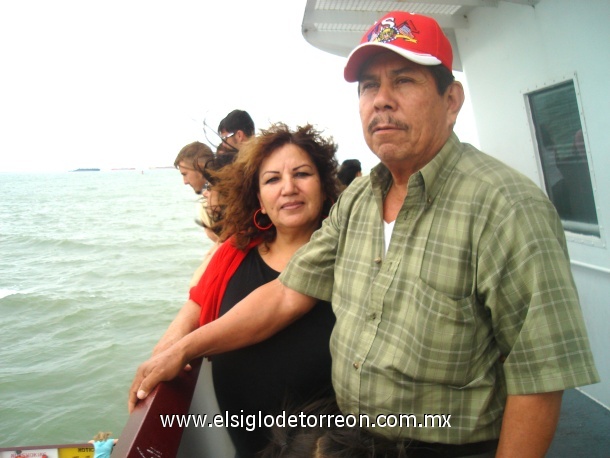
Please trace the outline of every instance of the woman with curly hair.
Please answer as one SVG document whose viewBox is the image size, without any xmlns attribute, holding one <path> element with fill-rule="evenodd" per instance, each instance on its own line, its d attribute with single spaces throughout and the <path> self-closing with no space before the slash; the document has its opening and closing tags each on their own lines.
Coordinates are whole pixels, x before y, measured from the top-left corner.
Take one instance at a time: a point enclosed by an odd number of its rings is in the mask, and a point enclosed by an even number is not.
<svg viewBox="0 0 610 458">
<path fill-rule="evenodd" d="M 216 252 L 197 286 L 192 288 L 189 299 L 155 350 L 155 357 L 140 366 L 139 373 L 144 376 L 151 371 L 168 371 L 166 379 L 175 377 L 176 361 L 185 362 L 197 355 L 198 336 L 256 288 L 277 278 L 294 253 L 309 240 L 314 231 L 318 229 L 337 196 L 336 181 L 336 144 L 322 137 L 310 124 L 291 131 L 285 124 L 275 124 L 243 145 L 235 162 L 219 171 L 217 191 L 221 203 L 225 203 L 221 238 L 227 239 Z M 269 338 L 244 348 L 215 351 L 212 360 L 214 385 L 220 409 L 227 418 L 236 418 L 228 426 L 230 436 L 240 458 L 253 456 L 265 447 L 270 438 L 268 428 L 244 424 L 240 419 L 280 414 L 286 402 L 301 403 L 332 394 L 329 340 L 335 319 L 329 303 L 320 302 L 310 312 Z M 131 391 L 142 381 L 137 376 Z"/>
</svg>

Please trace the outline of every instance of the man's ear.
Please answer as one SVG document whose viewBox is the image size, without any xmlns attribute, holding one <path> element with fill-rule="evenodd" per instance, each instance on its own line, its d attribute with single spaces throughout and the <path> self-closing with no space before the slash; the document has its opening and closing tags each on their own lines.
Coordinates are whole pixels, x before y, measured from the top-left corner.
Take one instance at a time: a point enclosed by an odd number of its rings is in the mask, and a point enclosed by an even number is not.
<svg viewBox="0 0 610 458">
<path fill-rule="evenodd" d="M 463 105 L 465 98 L 464 90 L 462 84 L 458 81 L 454 81 L 447 89 L 444 96 L 447 103 L 447 119 L 449 127 L 453 127 L 456 121 L 458 115 Z"/>
<path fill-rule="evenodd" d="M 241 143 L 247 140 L 247 136 L 245 134 L 242 130 L 237 130 L 235 134 L 235 137 L 238 143 Z"/>
</svg>

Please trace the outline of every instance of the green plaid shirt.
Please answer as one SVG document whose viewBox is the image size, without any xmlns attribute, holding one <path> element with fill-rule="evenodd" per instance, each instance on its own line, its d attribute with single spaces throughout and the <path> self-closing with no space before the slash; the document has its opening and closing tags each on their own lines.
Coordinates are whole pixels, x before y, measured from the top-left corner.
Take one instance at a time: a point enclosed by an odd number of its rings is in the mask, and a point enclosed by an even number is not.
<svg viewBox="0 0 610 458">
<path fill-rule="evenodd" d="M 367 414 L 373 423 L 378 414 L 414 414 L 422 425 L 426 414 L 450 415 L 450 427 L 378 427 L 371 430 L 391 438 L 405 438 L 444 443 L 469 443 L 498 437 L 507 394 L 526 394 L 553 391 L 598 382 L 570 267 L 563 229 L 553 205 L 532 181 L 452 135 L 434 159 L 409 180 L 407 197 L 396 219 L 389 249 L 384 256 L 382 201 L 391 184 L 390 172 L 380 163 L 368 177 L 358 179 L 342 194 L 328 217 L 306 246 L 302 247 L 281 275 L 281 283 L 304 294 L 331 302 L 337 320 L 331 339 L 334 386 L 342 413 Z"/>
</svg>

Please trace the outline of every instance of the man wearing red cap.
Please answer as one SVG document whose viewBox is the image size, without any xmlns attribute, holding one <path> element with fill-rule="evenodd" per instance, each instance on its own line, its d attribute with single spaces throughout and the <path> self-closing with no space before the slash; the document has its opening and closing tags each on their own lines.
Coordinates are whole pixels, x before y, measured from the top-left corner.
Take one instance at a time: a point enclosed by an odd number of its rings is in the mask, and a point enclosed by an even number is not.
<svg viewBox="0 0 610 458">
<path fill-rule="evenodd" d="M 563 230 L 554 206 L 535 184 L 512 169 L 459 140 L 452 130 L 464 99 L 463 87 L 452 78 L 452 47 L 436 22 L 428 17 L 396 11 L 383 17 L 366 33 L 360 45 L 350 54 L 345 70 L 346 81 L 358 81 L 360 113 L 366 143 L 382 162 L 372 170 L 369 180 L 358 180 L 343 192 L 323 226 L 292 259 L 277 281 L 261 287 L 220 319 L 200 329 L 191 354 L 179 347 L 141 368 L 131 396 L 143 398 L 158 381 L 173 377 L 185 363 L 197 356 L 223 352 L 264 339 L 308 311 L 318 298 L 332 302 L 337 321 L 332 336 L 333 384 L 342 413 L 368 416 L 371 420 L 370 432 L 407 445 L 408 456 L 461 457 L 543 457 L 551 441 L 558 420 L 563 389 L 598 382 L 571 270 Z M 395 415 L 413 415 L 417 424 L 385 421 Z M 442 420 L 430 428 L 428 414 Z"/>
</svg>

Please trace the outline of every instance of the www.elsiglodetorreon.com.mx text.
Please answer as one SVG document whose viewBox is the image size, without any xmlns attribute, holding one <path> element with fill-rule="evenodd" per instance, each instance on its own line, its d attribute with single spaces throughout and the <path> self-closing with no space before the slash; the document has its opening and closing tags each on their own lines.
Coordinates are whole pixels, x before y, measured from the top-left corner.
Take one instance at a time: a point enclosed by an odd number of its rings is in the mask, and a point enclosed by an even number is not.
<svg viewBox="0 0 610 458">
<path fill-rule="evenodd" d="M 423 428 L 433 427 L 442 428 L 450 428 L 451 415 L 439 414 L 425 414 L 419 420 L 414 414 L 381 414 L 372 419 L 368 416 L 363 414 L 357 415 L 309 415 L 302 412 L 298 414 L 287 414 L 283 412 L 277 415 L 263 415 L 261 411 L 256 414 L 246 414 L 242 412 L 238 414 L 232 414 L 228 412 L 208 416 L 207 414 L 169 415 L 159 415 L 163 427 L 240 427 L 250 431 L 257 428 L 278 426 L 279 427 L 361 427 L 365 428 L 386 427 L 400 427 Z"/>
</svg>

